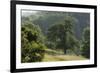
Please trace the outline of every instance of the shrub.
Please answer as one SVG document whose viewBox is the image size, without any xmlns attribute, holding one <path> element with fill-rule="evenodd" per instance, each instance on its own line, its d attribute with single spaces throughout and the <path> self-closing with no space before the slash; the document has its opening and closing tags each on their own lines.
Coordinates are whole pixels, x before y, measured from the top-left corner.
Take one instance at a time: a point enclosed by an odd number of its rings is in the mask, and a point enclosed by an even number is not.
<svg viewBox="0 0 100 73">
<path fill-rule="evenodd" d="M 45 48 L 46 48 L 44 44 L 42 43 L 42 37 L 44 36 L 40 37 L 39 36 L 39 35 L 43 35 L 42 34 L 39 27 L 37 28 L 36 29 L 36 25 L 31 25 L 30 23 L 31 27 L 30 29 L 28 26 L 29 25 L 25 26 L 27 25 L 23 25 L 21 28 L 21 54 L 22 56 L 21 61 L 22 63 L 29 62 L 37 62 L 41 61 L 44 56 Z M 39 40 L 40 38 L 41 40 Z"/>
</svg>

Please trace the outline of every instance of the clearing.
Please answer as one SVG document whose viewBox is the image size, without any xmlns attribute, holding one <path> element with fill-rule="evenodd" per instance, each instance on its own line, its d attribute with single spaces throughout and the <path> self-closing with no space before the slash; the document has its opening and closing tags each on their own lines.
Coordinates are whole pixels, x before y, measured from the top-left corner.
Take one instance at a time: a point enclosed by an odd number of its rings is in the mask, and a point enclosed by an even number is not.
<svg viewBox="0 0 100 73">
<path fill-rule="evenodd" d="M 60 52 L 59 52 L 49 49 L 47 50 L 46 51 L 46 52 L 42 61 L 44 62 L 53 61 L 66 61 L 79 60 L 86 60 L 87 58 L 82 57 L 84 56 L 71 55 L 66 55 L 62 54 L 61 50 Z"/>
</svg>

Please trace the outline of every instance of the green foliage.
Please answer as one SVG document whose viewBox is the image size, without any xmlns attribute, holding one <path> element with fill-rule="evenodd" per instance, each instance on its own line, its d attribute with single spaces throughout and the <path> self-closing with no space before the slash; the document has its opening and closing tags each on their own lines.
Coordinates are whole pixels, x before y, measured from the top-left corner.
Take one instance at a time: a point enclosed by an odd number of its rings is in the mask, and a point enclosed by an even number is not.
<svg viewBox="0 0 100 73">
<path fill-rule="evenodd" d="M 89 24 L 89 14 L 85 13 L 79 13 L 67 12 L 43 11 L 36 11 L 35 14 L 33 10 L 33 14 L 22 15 L 21 34 L 21 54 L 22 56 L 21 61 L 22 63 L 31 62 L 40 62 L 45 60 L 52 61 L 52 58 L 55 62 L 54 58 L 55 59 L 59 60 L 57 59 L 64 61 L 62 60 L 67 60 L 69 58 L 70 58 L 69 60 L 74 59 L 75 61 L 76 57 L 74 56 L 75 57 L 68 56 L 67 58 L 67 55 L 80 55 L 80 48 L 81 46 L 81 51 L 83 56 L 87 58 L 89 57 L 89 46 L 90 42 L 89 41 L 90 37 L 88 36 L 89 32 L 87 32 L 87 27 L 85 30 L 84 28 L 87 26 L 90 26 L 86 24 L 88 23 Z M 84 30 L 83 37 L 83 39 L 80 38 L 82 38 L 82 34 L 83 28 Z M 64 56 L 63 54 L 64 52 Z M 86 25 L 83 25 L 84 24 Z"/>
<path fill-rule="evenodd" d="M 73 26 L 73 30 L 75 31 L 75 35 L 77 39 L 78 37 L 79 41 L 82 37 L 80 36 L 82 36 L 82 32 L 85 27 L 88 26 L 89 26 L 90 22 L 89 24 L 90 19 L 89 21 L 90 15 L 89 13 L 83 13 L 69 12 L 58 12 L 52 11 L 54 12 L 50 11 L 37 11 L 37 12 L 32 14 L 28 16 L 23 16 L 22 20 L 27 21 L 28 20 L 33 23 L 39 25 L 44 33 L 46 33 L 48 29 L 51 25 L 56 23 L 57 21 L 57 23 L 61 22 L 69 16 L 71 16 L 75 18 L 76 19 L 78 19 L 76 21 L 77 23 L 78 24 Z"/>
<path fill-rule="evenodd" d="M 89 27 L 88 27 L 84 29 L 83 34 L 82 47 L 82 55 L 87 58 L 90 58 L 90 31 Z"/>
<path fill-rule="evenodd" d="M 48 30 L 48 38 L 50 43 L 48 44 L 54 46 L 54 48 L 57 47 L 55 48 L 59 48 L 63 49 L 64 53 L 65 54 L 66 54 L 66 50 L 69 49 L 73 48 L 74 46 L 75 48 L 76 42 L 77 40 L 75 38 L 73 34 L 73 29 L 74 19 L 70 16 L 68 17 L 66 17 L 68 18 L 64 20 L 64 22 L 57 24 L 52 25 Z"/>
<path fill-rule="evenodd" d="M 34 62 L 41 61 L 44 56 L 45 48 L 46 48 L 44 44 L 43 45 L 43 41 L 42 37 L 43 39 L 43 34 L 41 32 L 40 28 L 38 26 L 34 25 L 33 26 L 31 23 L 27 24 L 22 25 L 21 30 L 21 50 L 22 54 L 21 52 L 22 56 L 22 61 L 21 59 L 22 63 L 25 62 Z"/>
</svg>

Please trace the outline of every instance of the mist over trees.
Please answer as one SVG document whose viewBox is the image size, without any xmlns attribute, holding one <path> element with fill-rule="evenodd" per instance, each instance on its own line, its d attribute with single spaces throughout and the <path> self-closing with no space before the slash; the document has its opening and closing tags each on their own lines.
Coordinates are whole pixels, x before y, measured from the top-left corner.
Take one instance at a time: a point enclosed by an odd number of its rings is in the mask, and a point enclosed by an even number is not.
<svg viewBox="0 0 100 73">
<path fill-rule="evenodd" d="M 43 61 L 44 57 L 47 55 L 71 55 L 69 54 L 74 55 L 80 56 L 80 55 L 86 58 L 90 58 L 90 28 L 89 30 L 90 24 L 90 18 L 89 20 L 90 15 L 87 13 L 83 13 L 61 12 L 43 11 L 33 11 L 33 13 L 26 15 L 22 11 L 21 24 L 21 53 L 22 57 L 21 59 L 22 63 L 29 62 L 39 62 Z"/>
</svg>

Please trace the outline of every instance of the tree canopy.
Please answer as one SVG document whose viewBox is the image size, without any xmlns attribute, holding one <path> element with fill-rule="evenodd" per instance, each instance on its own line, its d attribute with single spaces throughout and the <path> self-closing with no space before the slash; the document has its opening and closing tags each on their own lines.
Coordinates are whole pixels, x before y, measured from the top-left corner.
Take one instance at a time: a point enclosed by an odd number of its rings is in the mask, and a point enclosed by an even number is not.
<svg viewBox="0 0 100 73">
<path fill-rule="evenodd" d="M 75 46 L 75 43 L 76 43 L 76 39 L 75 39 L 75 36 L 73 35 L 74 33 L 73 32 L 74 19 L 72 17 L 68 17 L 67 19 L 64 20 L 64 22 L 56 24 L 53 25 L 48 30 L 48 38 L 50 42 L 49 42 L 50 45 L 53 45 L 53 43 L 55 48 L 58 48 L 58 47 L 60 48 L 63 49 L 65 55 L 66 54 L 66 50 L 69 49 L 73 48 Z M 51 43 L 50 43 L 51 42 Z"/>
</svg>

